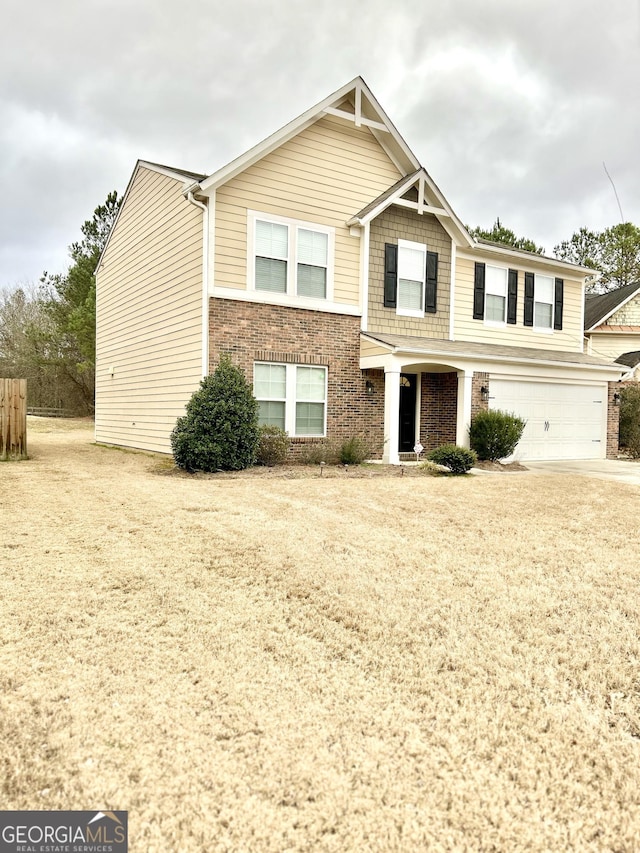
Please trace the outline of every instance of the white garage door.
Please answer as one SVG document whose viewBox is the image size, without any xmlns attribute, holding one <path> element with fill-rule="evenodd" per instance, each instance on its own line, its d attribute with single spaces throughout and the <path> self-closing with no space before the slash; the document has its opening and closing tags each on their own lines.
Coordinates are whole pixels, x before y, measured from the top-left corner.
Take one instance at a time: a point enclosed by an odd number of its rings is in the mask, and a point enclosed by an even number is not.
<svg viewBox="0 0 640 853">
<path fill-rule="evenodd" d="M 602 433 L 606 426 L 606 387 L 595 385 L 568 385 L 557 383 L 541 383 L 491 379 L 489 403 L 490 408 L 512 412 L 527 420 L 523 436 L 516 449 L 514 458 L 535 460 L 604 458 L 606 454 L 606 442 Z"/>
</svg>

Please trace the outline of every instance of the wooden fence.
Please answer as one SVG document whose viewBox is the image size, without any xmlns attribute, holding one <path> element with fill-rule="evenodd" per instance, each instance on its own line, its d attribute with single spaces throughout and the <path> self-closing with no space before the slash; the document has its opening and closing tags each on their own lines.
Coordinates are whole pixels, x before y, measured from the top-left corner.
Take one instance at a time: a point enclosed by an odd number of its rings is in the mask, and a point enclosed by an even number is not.
<svg viewBox="0 0 640 853">
<path fill-rule="evenodd" d="M 5 461 L 9 459 L 27 459 L 27 383 L 25 379 L 0 379 L 0 461 Z"/>
</svg>

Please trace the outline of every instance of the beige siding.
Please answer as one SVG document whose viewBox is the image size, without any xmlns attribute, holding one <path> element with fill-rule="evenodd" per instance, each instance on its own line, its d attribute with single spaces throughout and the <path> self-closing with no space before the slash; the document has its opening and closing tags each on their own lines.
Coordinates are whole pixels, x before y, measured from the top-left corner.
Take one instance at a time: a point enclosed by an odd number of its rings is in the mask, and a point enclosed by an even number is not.
<svg viewBox="0 0 640 853">
<path fill-rule="evenodd" d="M 484 320 L 473 320 L 474 260 L 457 256 L 456 262 L 454 339 L 509 345 L 518 345 L 540 349 L 571 351 L 582 350 L 583 333 L 582 324 L 582 282 L 564 277 L 563 330 L 548 332 L 538 331 L 523 325 L 524 285 L 524 271 L 530 271 L 550 275 L 549 270 L 528 261 L 526 266 L 512 259 L 506 264 L 496 261 L 496 265 L 506 266 L 519 271 L 518 283 L 517 324 L 500 327 L 485 325 Z M 486 258 L 477 258 L 481 262 L 492 263 Z"/>
<path fill-rule="evenodd" d="M 437 219 L 433 215 L 414 212 L 400 207 L 390 206 L 370 224 L 369 298 L 367 330 L 373 332 L 412 335 L 445 339 L 449 338 L 451 261 L 451 239 Z M 397 244 L 400 239 L 426 244 L 427 250 L 438 254 L 437 298 L 437 313 L 426 313 L 423 318 L 408 317 L 397 314 L 395 308 L 384 307 L 384 264 L 386 243 Z"/>
<path fill-rule="evenodd" d="M 624 305 L 609 318 L 606 323 L 608 325 L 625 325 L 640 326 L 640 296 L 635 296 Z"/>
<path fill-rule="evenodd" d="M 388 355 L 390 351 L 389 347 L 384 347 L 374 342 L 363 339 L 361 339 L 360 346 L 360 357 L 373 356 L 381 356 Z"/>
<path fill-rule="evenodd" d="M 610 332 L 602 333 L 590 332 L 591 346 L 588 351 L 595 356 L 601 357 L 613 360 L 624 353 L 631 352 L 640 351 L 640 332 L 636 333 L 616 333 Z"/>
<path fill-rule="evenodd" d="M 358 128 L 346 121 L 328 116 L 318 121 L 216 191 L 215 286 L 245 289 L 247 277 L 247 209 L 315 223 L 336 228 L 334 301 L 357 305 L 359 297 L 360 240 L 350 234 L 345 222 L 399 179 L 401 175 L 367 128 Z"/>
<path fill-rule="evenodd" d="M 169 436 L 177 417 L 184 413 L 184 406 L 202 378 L 202 212 L 187 202 L 182 195 L 182 182 L 140 166 L 136 173 L 103 259 L 97 278 L 96 435 L 98 441 L 165 452 L 170 452 Z"/>
</svg>

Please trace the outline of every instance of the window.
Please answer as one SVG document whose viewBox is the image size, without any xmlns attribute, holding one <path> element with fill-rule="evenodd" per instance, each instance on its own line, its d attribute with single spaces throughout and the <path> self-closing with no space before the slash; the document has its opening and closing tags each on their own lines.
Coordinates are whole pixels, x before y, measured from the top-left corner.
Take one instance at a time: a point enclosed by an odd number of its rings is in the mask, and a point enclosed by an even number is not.
<svg viewBox="0 0 640 853">
<path fill-rule="evenodd" d="M 326 227 L 250 212 L 249 217 L 249 287 L 258 291 L 308 299 L 327 300 L 332 299 L 334 230 Z"/>
<path fill-rule="evenodd" d="M 424 290 L 426 267 L 426 245 L 402 240 L 398 240 L 398 273 L 397 314 L 422 317 L 424 313 Z"/>
<path fill-rule="evenodd" d="M 518 292 L 518 282 L 519 274 L 517 270 L 489 265 L 482 262 L 476 262 L 474 268 L 473 313 L 473 319 L 483 320 L 490 325 L 516 324 L 517 320 Z M 525 301 L 525 326 L 526 324 L 526 299 Z"/>
<path fill-rule="evenodd" d="M 524 313 L 524 325 L 545 332 L 553 332 L 553 330 L 562 330 L 563 324 L 564 283 L 562 279 L 531 272 L 525 272 Z"/>
<path fill-rule="evenodd" d="M 324 436 L 326 432 L 326 397 L 327 371 L 326 367 L 256 362 L 254 366 L 254 394 L 258 402 L 260 424 L 274 425 L 284 429 L 290 436 Z"/>
<path fill-rule="evenodd" d="M 553 325 L 554 301 L 554 281 L 553 277 L 535 274 L 534 297 L 534 302 L 533 323 L 534 327 L 545 329 L 552 329 Z"/>
<path fill-rule="evenodd" d="M 484 319 L 488 322 L 504 324 L 505 323 L 507 299 L 507 269 L 487 265 L 485 276 L 485 306 Z"/>
</svg>

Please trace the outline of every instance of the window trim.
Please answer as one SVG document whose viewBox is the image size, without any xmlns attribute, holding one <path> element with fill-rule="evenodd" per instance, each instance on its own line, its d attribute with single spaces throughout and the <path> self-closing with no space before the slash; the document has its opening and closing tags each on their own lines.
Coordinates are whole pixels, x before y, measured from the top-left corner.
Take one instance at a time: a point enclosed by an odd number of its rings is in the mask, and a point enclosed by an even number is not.
<svg viewBox="0 0 640 853">
<path fill-rule="evenodd" d="M 285 367 L 285 431 L 291 438 L 313 438 L 318 439 L 325 438 L 327 433 L 328 385 L 328 367 L 324 365 L 297 363 L 286 363 L 256 360 L 253 365 L 253 385 L 255 389 L 256 379 L 256 365 L 263 365 Z M 318 369 L 324 370 L 324 400 L 298 400 L 296 394 L 297 368 Z M 323 429 L 322 434 L 296 433 L 296 411 L 298 402 L 322 403 L 324 407 L 323 420 Z M 275 401 L 275 398 L 266 398 L 255 395 L 256 400 L 266 402 Z M 281 397 L 276 402 L 282 402 Z"/>
<path fill-rule="evenodd" d="M 400 239 L 399 238 L 397 244 L 398 248 L 397 269 L 396 316 L 413 317 L 423 319 L 425 315 L 426 281 L 426 276 L 427 254 L 428 248 L 426 244 Z M 422 271 L 420 309 L 400 308 L 400 301 L 401 261 L 401 249 L 404 248 L 410 249 L 423 252 L 424 258 L 424 262 L 422 266 Z M 409 279 L 413 282 L 417 279 Z"/>
<path fill-rule="evenodd" d="M 553 276 L 535 272 L 534 277 L 533 315 L 533 328 L 536 332 L 540 332 L 545 334 L 554 333 L 555 303 L 555 279 Z M 549 280 L 551 284 L 551 292 L 549 301 L 544 301 L 537 298 L 538 282 L 538 278 L 544 278 Z M 550 325 L 540 325 L 536 322 L 537 316 L 536 306 L 539 304 L 550 306 Z"/>
<path fill-rule="evenodd" d="M 277 295 L 299 304 L 311 306 L 314 302 L 320 305 L 334 302 L 335 236 L 335 228 L 317 223 L 290 218 L 259 211 L 247 210 L 247 291 L 261 295 L 268 295 L 274 292 L 257 288 L 255 280 L 256 242 L 256 230 L 258 221 L 273 223 L 288 226 L 288 247 L 286 289 Z M 326 293 L 323 298 L 297 294 L 298 247 L 298 230 L 304 230 L 325 234 L 327 239 Z"/>
<path fill-rule="evenodd" d="M 483 308 L 483 321 L 485 326 L 496 328 L 502 328 L 507 325 L 509 282 L 509 267 L 498 264 L 485 263 L 484 303 Z M 500 270 L 505 273 L 504 284 L 504 292 L 503 296 L 504 300 L 503 320 L 491 320 L 487 319 L 487 296 L 498 296 L 501 294 L 493 294 L 488 292 L 487 270 L 491 268 Z"/>
</svg>

